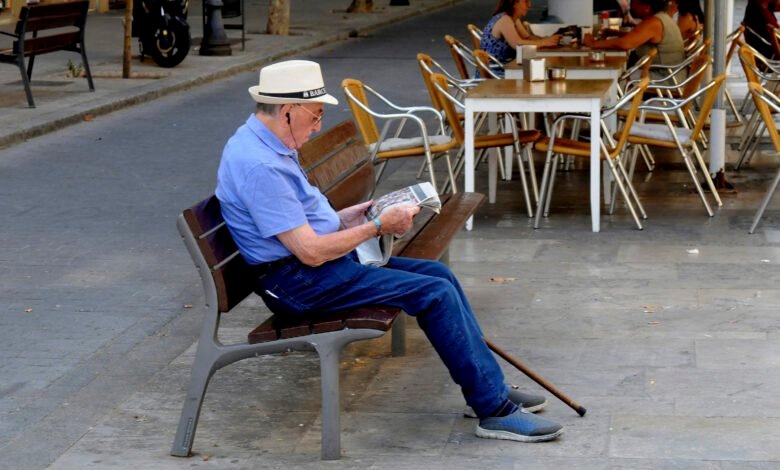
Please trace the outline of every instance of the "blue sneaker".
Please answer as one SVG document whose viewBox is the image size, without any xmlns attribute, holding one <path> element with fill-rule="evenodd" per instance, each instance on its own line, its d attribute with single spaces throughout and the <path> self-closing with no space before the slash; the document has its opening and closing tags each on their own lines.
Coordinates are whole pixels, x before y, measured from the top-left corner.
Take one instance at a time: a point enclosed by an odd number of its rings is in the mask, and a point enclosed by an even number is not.
<svg viewBox="0 0 780 470">
<path fill-rule="evenodd" d="M 506 416 L 481 418 L 476 430 L 476 436 L 484 438 L 510 440 L 522 442 L 543 442 L 555 439 L 563 433 L 563 429 L 561 425 L 530 413 L 522 409 L 516 411 Z"/>
<path fill-rule="evenodd" d="M 508 399 L 519 407 L 521 407 L 527 411 L 534 413 L 540 411 L 547 405 L 547 399 L 543 396 L 522 392 L 516 385 L 507 386 L 508 390 Z M 470 418 L 476 418 L 478 417 L 471 407 L 467 406 L 463 416 Z"/>
</svg>

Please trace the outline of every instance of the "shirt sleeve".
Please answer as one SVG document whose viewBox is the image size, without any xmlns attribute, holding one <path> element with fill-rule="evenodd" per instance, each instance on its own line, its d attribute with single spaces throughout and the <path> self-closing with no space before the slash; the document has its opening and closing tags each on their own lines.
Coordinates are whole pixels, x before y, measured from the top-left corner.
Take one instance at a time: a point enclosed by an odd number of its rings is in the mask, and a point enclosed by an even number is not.
<svg viewBox="0 0 780 470">
<path fill-rule="evenodd" d="M 307 223 L 304 207 L 297 197 L 295 189 L 290 181 L 279 168 L 263 165 L 259 165 L 248 173 L 244 186 L 239 192 L 242 201 L 249 212 L 262 238 L 268 238 L 301 226 Z"/>
</svg>

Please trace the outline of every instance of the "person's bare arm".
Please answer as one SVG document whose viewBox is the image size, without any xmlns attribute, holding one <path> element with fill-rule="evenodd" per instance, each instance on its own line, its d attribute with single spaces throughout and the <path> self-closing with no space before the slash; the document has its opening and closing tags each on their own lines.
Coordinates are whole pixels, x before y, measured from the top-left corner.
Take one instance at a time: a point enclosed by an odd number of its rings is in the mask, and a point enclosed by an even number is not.
<svg viewBox="0 0 780 470">
<path fill-rule="evenodd" d="M 513 48 L 519 45 L 535 45 L 545 47 L 550 47 L 557 46 L 560 40 L 560 35 L 555 35 L 545 38 L 538 38 L 523 30 L 529 37 L 522 37 L 515 24 L 509 16 L 504 16 L 496 22 L 493 31 L 494 35 L 497 33 Z"/>
<path fill-rule="evenodd" d="M 324 235 L 318 235 L 308 223 L 288 231 L 278 234 L 277 237 L 287 249 L 303 263 L 309 266 L 318 266 L 326 262 L 343 256 L 351 251 L 361 243 L 377 235 L 377 228 L 373 222 L 367 222 L 336 232 Z M 407 231 L 411 227 L 413 216 L 419 212 L 419 207 L 413 206 L 396 206 L 383 211 L 379 218 L 384 233 L 401 234 Z"/>
<path fill-rule="evenodd" d="M 616 49 L 629 50 L 634 49 L 646 43 L 656 44 L 660 42 L 663 35 L 663 25 L 659 19 L 655 18 L 648 18 L 638 25 L 631 31 L 620 37 L 613 38 L 602 40 L 594 40 L 591 34 L 585 35 L 583 43 L 592 48 L 605 49 Z"/>
</svg>

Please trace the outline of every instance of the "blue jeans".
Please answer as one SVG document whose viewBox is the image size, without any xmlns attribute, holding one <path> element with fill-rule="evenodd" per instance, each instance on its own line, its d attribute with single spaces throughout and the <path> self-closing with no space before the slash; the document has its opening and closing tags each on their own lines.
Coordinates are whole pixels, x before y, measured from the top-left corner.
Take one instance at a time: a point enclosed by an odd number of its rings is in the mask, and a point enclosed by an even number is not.
<svg viewBox="0 0 780 470">
<path fill-rule="evenodd" d="M 256 291 L 275 314 L 290 315 L 313 312 L 326 313 L 370 305 L 399 307 L 415 318 L 449 371 L 452 378 L 460 387 L 467 402 L 480 417 L 488 416 L 504 403 L 508 394 L 503 374 L 493 355 L 482 339 L 482 333 L 467 299 L 456 278 L 446 265 L 433 261 L 394 257 L 383 267 L 360 265 L 354 252 L 317 267 L 309 267 L 295 260 L 258 280 Z"/>
</svg>

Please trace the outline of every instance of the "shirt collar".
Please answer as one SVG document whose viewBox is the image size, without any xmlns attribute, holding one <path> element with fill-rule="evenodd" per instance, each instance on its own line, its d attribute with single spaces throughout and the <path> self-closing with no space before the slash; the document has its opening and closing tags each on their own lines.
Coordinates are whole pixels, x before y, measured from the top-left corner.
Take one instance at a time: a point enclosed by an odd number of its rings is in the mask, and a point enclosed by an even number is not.
<svg viewBox="0 0 780 470">
<path fill-rule="evenodd" d="M 262 142 L 268 146 L 271 150 L 280 155 L 292 157 L 294 160 L 297 155 L 297 151 L 286 146 L 279 137 L 272 132 L 252 113 L 247 120 L 246 124 L 258 138 Z"/>
</svg>

